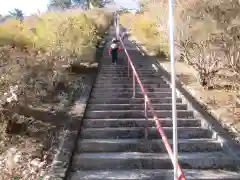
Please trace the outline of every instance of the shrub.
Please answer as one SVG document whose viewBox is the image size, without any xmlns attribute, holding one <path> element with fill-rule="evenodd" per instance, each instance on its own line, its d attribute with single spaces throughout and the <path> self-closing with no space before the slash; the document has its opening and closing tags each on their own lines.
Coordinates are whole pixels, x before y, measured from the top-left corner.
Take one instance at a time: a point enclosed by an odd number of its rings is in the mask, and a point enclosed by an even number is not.
<svg viewBox="0 0 240 180">
<path fill-rule="evenodd" d="M 15 20 L 10 20 L 0 24 L 0 62 L 1 66 L 0 71 L 1 78 L 0 83 L 1 88 L 0 92 L 0 96 L 9 89 L 9 86 L 18 85 L 20 93 L 19 98 L 19 105 L 28 108 L 28 105 L 37 107 L 46 103 L 51 103 L 59 100 L 59 91 L 67 96 L 69 92 L 65 89 L 70 89 L 79 85 L 72 82 L 65 65 L 80 65 L 81 61 L 90 63 L 95 60 L 96 49 L 96 45 L 103 35 L 111 23 L 112 15 L 104 10 L 93 10 L 89 12 L 63 12 L 47 13 L 41 16 L 32 18 L 22 22 Z M 11 112 L 15 110 L 10 107 Z"/>
<path fill-rule="evenodd" d="M 153 52 L 157 55 L 161 55 L 163 54 L 168 55 L 168 44 L 167 37 L 164 32 L 159 31 L 157 25 L 155 21 L 150 19 L 150 18 L 142 16 L 143 15 L 130 15 L 130 14 L 126 16 L 122 15 L 124 16 L 120 19 L 123 25 L 130 22 L 127 22 L 128 19 L 130 21 L 129 17 L 130 18 L 131 17 L 131 22 L 132 22 L 129 26 L 132 32 L 148 49 Z"/>
<path fill-rule="evenodd" d="M 46 68 L 50 70 L 53 77 L 54 71 L 61 71 L 57 74 L 61 74 L 63 69 L 62 65 L 66 65 L 74 63 L 75 65 L 81 63 L 82 61 L 87 62 L 93 62 L 95 58 L 96 48 L 97 42 L 109 26 L 112 19 L 112 14 L 103 10 L 96 9 L 88 12 L 83 11 L 79 12 L 70 11 L 68 12 L 57 12 L 47 13 L 38 17 L 32 17 L 22 22 L 15 20 L 10 20 L 5 22 L 0 25 L 0 46 L 2 46 L 0 60 L 3 69 L 11 68 L 12 73 L 12 74 L 17 73 L 20 79 L 19 73 L 25 72 L 24 77 L 28 73 L 34 69 L 34 73 L 39 72 L 44 79 L 49 80 L 51 85 L 52 81 L 46 73 Z M 29 54 L 23 54 L 17 49 L 28 49 Z M 18 82 L 17 80 L 12 82 L 9 79 L 5 81 L 10 85 Z M 20 59 L 24 59 L 24 55 L 26 56 L 26 59 L 20 61 L 16 59 L 21 55 Z M 10 45 L 17 48 L 15 50 L 6 46 Z M 35 54 L 34 51 L 41 52 Z M 20 70 L 26 66 L 26 69 Z M 12 65 L 17 68 L 12 68 Z"/>
<path fill-rule="evenodd" d="M 131 13 L 123 13 L 125 14 L 121 14 L 120 17 L 120 21 L 121 25 L 122 25 L 127 28 L 130 28 L 131 25 L 134 20 L 136 20 L 136 16 L 135 16 Z"/>
<path fill-rule="evenodd" d="M 62 57 L 69 58 L 71 63 L 72 60 L 76 61 L 86 61 L 90 62 L 94 60 L 94 57 L 96 49 L 96 45 L 98 41 L 103 35 L 110 24 L 112 19 L 112 13 L 99 9 L 95 9 L 86 12 L 84 11 L 79 12 L 75 11 L 47 13 L 39 17 L 33 17 L 29 18 L 22 23 L 16 20 L 10 20 L 0 25 L 0 46 L 7 45 L 12 45 L 13 47 L 17 47 L 31 49 L 38 51 L 47 52 L 52 55 Z"/>
<path fill-rule="evenodd" d="M 18 47 L 22 49 L 25 48 L 32 48 L 33 46 L 33 42 L 34 36 L 33 34 L 26 25 L 17 20 L 8 20 L 0 26 L 0 46 L 9 45 L 13 46 L 14 47 Z"/>
<path fill-rule="evenodd" d="M 89 20 L 85 14 L 69 14 L 63 17 L 60 13 L 59 15 L 55 14 L 54 16 L 50 15 L 47 15 L 41 19 L 36 28 L 36 47 L 42 49 L 54 55 L 62 56 L 69 59 L 70 61 L 74 58 L 79 61 L 93 61 L 95 53 L 95 45 L 99 37 L 97 35 L 97 30 L 93 22 Z M 87 54 L 90 57 L 86 57 Z"/>
<path fill-rule="evenodd" d="M 98 31 L 98 35 L 101 36 L 104 34 L 111 23 L 113 19 L 113 15 L 112 13 L 105 10 L 98 8 L 96 8 L 86 12 L 87 17 L 93 21 Z"/>
</svg>

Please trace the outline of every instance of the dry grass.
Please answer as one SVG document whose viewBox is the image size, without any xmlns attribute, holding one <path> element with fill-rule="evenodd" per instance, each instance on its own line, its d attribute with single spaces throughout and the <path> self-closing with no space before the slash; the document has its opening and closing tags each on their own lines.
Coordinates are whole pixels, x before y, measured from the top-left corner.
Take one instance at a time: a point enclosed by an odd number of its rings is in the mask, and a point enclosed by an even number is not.
<svg viewBox="0 0 240 180">
<path fill-rule="evenodd" d="M 67 12 L 49 13 L 40 17 L 29 19 L 22 23 L 14 20 L 8 21 L 0 25 L 0 97 L 10 88 L 8 86 L 19 85 L 18 102 L 4 105 L 1 110 L 0 123 L 0 180 L 12 179 L 18 177 L 25 180 L 38 179 L 45 174 L 48 170 L 53 157 L 54 151 L 58 145 L 59 137 L 68 118 L 68 108 L 79 94 L 84 83 L 84 76 L 90 73 L 80 71 L 76 72 L 70 72 L 68 67 L 72 65 L 81 67 L 81 63 L 94 63 L 97 50 L 97 45 L 110 25 L 113 14 L 97 9 L 90 12 Z"/>
</svg>

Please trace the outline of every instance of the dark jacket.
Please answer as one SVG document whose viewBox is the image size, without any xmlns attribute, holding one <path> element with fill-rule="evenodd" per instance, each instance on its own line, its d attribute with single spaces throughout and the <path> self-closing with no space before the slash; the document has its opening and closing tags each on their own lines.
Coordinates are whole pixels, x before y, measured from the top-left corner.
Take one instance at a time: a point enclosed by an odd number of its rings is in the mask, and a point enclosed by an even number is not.
<svg viewBox="0 0 240 180">
<path fill-rule="evenodd" d="M 110 46 L 109 51 L 109 55 L 113 55 L 112 56 L 116 55 L 117 57 L 117 55 L 120 50 L 119 45 L 115 42 L 113 42 Z"/>
</svg>

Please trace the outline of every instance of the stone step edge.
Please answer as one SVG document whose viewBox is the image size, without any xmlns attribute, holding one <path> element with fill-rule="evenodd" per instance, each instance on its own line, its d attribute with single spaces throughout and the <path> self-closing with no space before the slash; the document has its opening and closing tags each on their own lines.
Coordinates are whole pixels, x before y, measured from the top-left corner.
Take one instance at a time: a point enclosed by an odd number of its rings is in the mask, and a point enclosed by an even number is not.
<svg viewBox="0 0 240 180">
<path fill-rule="evenodd" d="M 115 180 L 138 180 L 142 179 L 147 180 L 151 179 L 154 180 L 158 180 L 162 177 L 164 180 L 169 179 L 173 179 L 173 170 L 158 169 L 150 170 L 142 170 L 138 169 L 136 170 L 114 170 L 108 171 L 104 170 L 98 171 L 100 170 L 91 170 L 83 171 L 71 172 L 71 180 L 79 180 L 79 176 L 83 180 L 113 180 L 113 176 Z M 214 180 L 219 180 L 223 179 L 228 180 L 232 179 L 233 180 L 239 180 L 240 178 L 240 174 L 236 172 L 227 171 L 219 170 L 199 170 L 187 169 L 183 169 L 183 171 L 185 175 L 188 180 L 205 180 L 209 179 Z"/>
</svg>

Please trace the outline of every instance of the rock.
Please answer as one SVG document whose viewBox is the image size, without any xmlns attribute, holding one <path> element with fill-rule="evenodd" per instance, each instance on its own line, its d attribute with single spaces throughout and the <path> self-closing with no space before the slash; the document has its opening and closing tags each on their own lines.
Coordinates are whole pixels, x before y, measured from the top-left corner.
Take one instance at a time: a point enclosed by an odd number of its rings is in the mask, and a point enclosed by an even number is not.
<svg viewBox="0 0 240 180">
<path fill-rule="evenodd" d="M 37 170 L 37 168 L 31 168 L 30 170 L 30 174 L 34 174 Z"/>
<path fill-rule="evenodd" d="M 43 158 L 43 153 L 41 149 L 37 149 L 39 150 L 35 150 L 35 151 L 31 153 L 31 158 L 34 159 L 38 158 L 41 159 Z M 42 146 L 42 145 L 41 144 L 41 146 Z"/>
<path fill-rule="evenodd" d="M 49 180 L 50 178 L 50 176 L 48 175 L 44 177 L 44 180 Z"/>
<path fill-rule="evenodd" d="M 21 152 L 17 152 L 14 157 L 14 161 L 15 163 L 19 163 L 21 161 L 22 157 L 22 153 Z"/>
<path fill-rule="evenodd" d="M 29 171 L 28 170 L 24 170 L 22 173 L 22 174 L 24 177 L 29 174 Z"/>
<path fill-rule="evenodd" d="M 34 159 L 29 163 L 33 166 L 38 166 L 40 162 L 40 159 L 38 158 L 36 158 Z"/>
<path fill-rule="evenodd" d="M 14 158 L 16 157 L 15 156 L 17 153 L 17 149 L 13 147 L 14 148 L 10 148 L 7 153 L 6 158 L 6 168 L 11 171 L 12 171 L 12 170 L 15 166 L 19 159 L 19 157 Z"/>
<path fill-rule="evenodd" d="M 49 156 L 45 155 L 43 156 L 43 160 L 47 160 L 47 157 Z"/>
<path fill-rule="evenodd" d="M 97 68 L 98 67 L 98 63 L 94 62 L 96 63 L 93 63 L 89 66 L 92 67 L 96 67 Z"/>
<path fill-rule="evenodd" d="M 38 158 L 34 158 L 36 159 L 34 159 L 29 163 L 34 167 L 41 168 L 47 163 L 44 161 L 40 162 L 42 161 Z"/>
<path fill-rule="evenodd" d="M 5 164 L 5 161 L 3 157 L 0 157 L 0 169 L 4 168 Z"/>
</svg>

